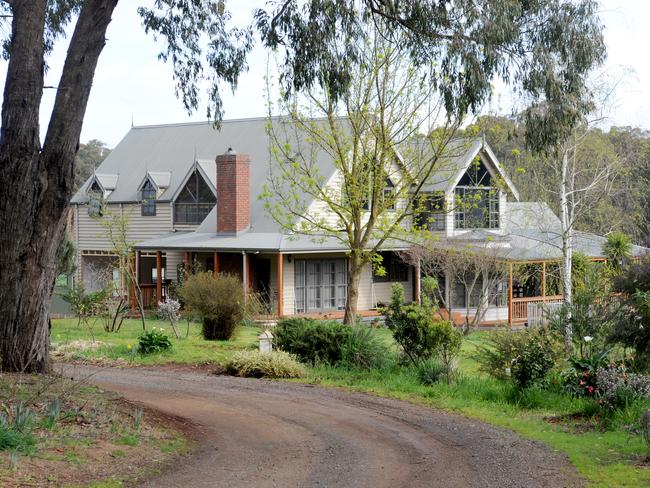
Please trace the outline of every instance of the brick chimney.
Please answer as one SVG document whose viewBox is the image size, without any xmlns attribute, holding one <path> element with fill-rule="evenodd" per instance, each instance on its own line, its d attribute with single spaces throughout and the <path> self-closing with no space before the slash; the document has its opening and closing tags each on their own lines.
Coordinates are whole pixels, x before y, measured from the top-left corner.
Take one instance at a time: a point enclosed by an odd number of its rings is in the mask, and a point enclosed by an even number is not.
<svg viewBox="0 0 650 488">
<path fill-rule="evenodd" d="M 216 157 L 217 185 L 217 234 L 237 234 L 248 229 L 250 225 L 250 157 L 245 154 L 238 154 L 230 147 L 227 152 Z"/>
</svg>

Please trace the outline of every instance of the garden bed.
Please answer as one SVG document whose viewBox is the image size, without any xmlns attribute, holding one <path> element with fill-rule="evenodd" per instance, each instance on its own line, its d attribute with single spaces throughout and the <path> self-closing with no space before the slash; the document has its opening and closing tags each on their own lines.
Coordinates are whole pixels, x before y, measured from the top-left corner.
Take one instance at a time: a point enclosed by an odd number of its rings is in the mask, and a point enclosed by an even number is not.
<svg viewBox="0 0 650 488">
<path fill-rule="evenodd" d="M 122 486 L 123 482 L 136 480 L 160 469 L 168 462 L 188 450 L 188 439 L 181 431 L 186 427 L 174 419 L 167 418 L 124 401 L 116 395 L 87 385 L 55 376 L 32 376 L 13 374 L 0 375 L 0 409 L 3 419 L 0 431 L 0 485 L 4 487 L 33 486 Z"/>
</svg>

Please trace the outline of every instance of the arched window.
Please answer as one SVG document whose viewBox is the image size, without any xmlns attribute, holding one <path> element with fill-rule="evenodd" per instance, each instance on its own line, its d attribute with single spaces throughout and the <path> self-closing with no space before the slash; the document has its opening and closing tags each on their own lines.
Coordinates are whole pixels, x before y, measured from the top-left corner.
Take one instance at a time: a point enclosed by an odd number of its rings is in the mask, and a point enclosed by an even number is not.
<svg viewBox="0 0 650 488">
<path fill-rule="evenodd" d="M 103 192 L 96 180 L 91 185 L 87 192 L 88 198 L 89 198 L 88 205 L 88 215 L 92 217 L 103 217 Z"/>
<path fill-rule="evenodd" d="M 216 198 L 210 188 L 201 175 L 198 170 L 195 170 L 179 194 L 174 205 L 174 222 L 178 224 L 200 224 L 212 209 L 216 203 Z"/>
<path fill-rule="evenodd" d="M 142 202 L 141 209 L 141 216 L 156 216 L 156 190 L 154 186 L 148 178 L 143 185 L 141 191 L 141 198 Z"/>
</svg>

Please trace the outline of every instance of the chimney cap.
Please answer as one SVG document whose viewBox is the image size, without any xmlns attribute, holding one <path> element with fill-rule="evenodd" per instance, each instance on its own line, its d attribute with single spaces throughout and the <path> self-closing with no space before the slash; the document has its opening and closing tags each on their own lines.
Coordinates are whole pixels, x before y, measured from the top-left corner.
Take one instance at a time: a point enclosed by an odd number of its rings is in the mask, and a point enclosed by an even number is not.
<svg viewBox="0 0 650 488">
<path fill-rule="evenodd" d="M 236 153 L 236 152 L 233 148 L 229 146 L 225 154 L 230 155 L 235 155 Z"/>
</svg>

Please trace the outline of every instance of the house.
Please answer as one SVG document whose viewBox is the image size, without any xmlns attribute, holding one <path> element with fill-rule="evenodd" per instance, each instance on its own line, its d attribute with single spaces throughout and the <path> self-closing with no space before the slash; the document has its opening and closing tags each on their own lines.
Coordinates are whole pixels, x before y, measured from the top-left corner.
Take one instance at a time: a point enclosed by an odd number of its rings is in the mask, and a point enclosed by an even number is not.
<svg viewBox="0 0 650 488">
<path fill-rule="evenodd" d="M 218 131 L 208 122 L 133 127 L 72 199 L 72 231 L 79 255 L 78 277 L 88 290 L 102 286 L 102 280 L 121 278 L 110 272 L 117 260 L 102 223 L 109 214 L 128 216 L 128 241 L 135 243 L 137 279 L 148 306 L 166 297 L 170 285 L 178 280 L 181 271 L 190 267 L 238 275 L 247 291 L 257 294 L 273 316 L 304 314 L 340 316 L 346 301 L 346 249 L 335 239 L 314 240 L 304 236 L 284 234 L 268 214 L 259 198 L 268 179 L 270 152 L 266 118 L 224 121 Z M 560 258 L 559 221 L 546 204 L 519 202 L 519 195 L 488 144 L 481 137 L 458 146 L 456 155 L 446 158 L 437 176 L 423 188 L 437 205 L 429 205 L 427 224 L 440 245 L 467 244 L 496 246 L 503 259 L 512 263 L 540 263 L 542 275 Z M 376 276 L 368 265 L 360 282 L 358 310 L 368 314 L 390 299 L 392 283 L 403 283 L 407 301 L 419 299 L 420 275 L 418 268 L 403 263 L 396 252 L 407 248 L 406 243 L 394 242 L 386 245 L 384 256 L 385 276 Z M 526 322 L 526 304 L 559 298 L 546 295 L 546 278 L 537 287 L 515 282 L 512 275 L 489 292 L 489 306 L 483 320 L 487 322 Z M 575 238 L 575 248 L 596 259 L 602 258 L 602 237 L 580 233 Z M 473 297 L 446 280 L 447 292 L 454 290 L 455 306 L 471 309 Z M 321 153 L 317 163 L 333 186 L 338 181 L 332 164 Z M 478 195 L 480 204 L 471 208 L 454 208 L 457 198 Z M 319 202 L 310 202 L 310 209 L 319 210 Z M 644 248 L 634 247 L 635 256 L 644 252 Z"/>
</svg>

